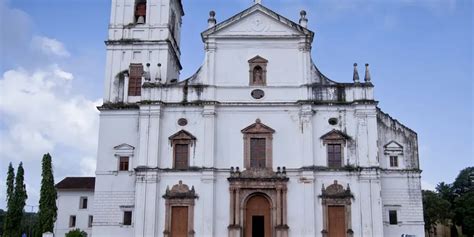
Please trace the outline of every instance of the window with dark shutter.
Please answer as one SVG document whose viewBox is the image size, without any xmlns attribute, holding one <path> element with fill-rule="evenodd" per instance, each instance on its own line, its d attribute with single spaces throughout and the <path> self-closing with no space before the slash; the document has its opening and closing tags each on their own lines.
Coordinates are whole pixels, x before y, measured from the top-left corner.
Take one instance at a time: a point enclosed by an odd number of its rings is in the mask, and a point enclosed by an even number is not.
<svg viewBox="0 0 474 237">
<path fill-rule="evenodd" d="M 265 162 L 266 160 L 266 139 L 264 138 L 251 138 L 250 141 L 250 164 L 251 168 L 265 168 L 266 166 Z"/>
<path fill-rule="evenodd" d="M 327 145 L 328 157 L 328 167 L 333 168 L 340 168 L 342 165 L 342 159 L 341 144 L 329 144 Z"/>
<path fill-rule="evenodd" d="M 124 211 L 123 220 L 123 225 L 127 225 L 128 226 L 132 224 L 132 211 Z"/>
<path fill-rule="evenodd" d="M 142 79 L 143 71 L 143 65 L 141 64 L 131 64 L 130 67 L 129 77 L 128 96 L 141 96 Z"/>
<path fill-rule="evenodd" d="M 390 225 L 396 225 L 398 224 L 397 215 L 397 211 L 395 210 L 390 210 L 389 213 L 389 221 Z"/>
<path fill-rule="evenodd" d="M 398 167 L 398 157 L 396 156 L 390 156 L 390 167 Z"/>
<path fill-rule="evenodd" d="M 174 147 L 174 155 L 175 161 L 174 168 L 177 169 L 187 169 L 189 166 L 188 160 L 189 154 L 189 145 L 187 144 L 175 144 Z"/>
<path fill-rule="evenodd" d="M 129 157 L 120 157 L 119 160 L 119 171 L 128 171 L 129 169 Z"/>
</svg>

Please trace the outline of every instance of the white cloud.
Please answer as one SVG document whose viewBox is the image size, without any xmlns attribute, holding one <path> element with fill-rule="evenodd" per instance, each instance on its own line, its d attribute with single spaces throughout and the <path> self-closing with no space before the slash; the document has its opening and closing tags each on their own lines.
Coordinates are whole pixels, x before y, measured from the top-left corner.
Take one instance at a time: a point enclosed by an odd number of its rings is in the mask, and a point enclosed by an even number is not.
<svg viewBox="0 0 474 237">
<path fill-rule="evenodd" d="M 74 78 L 73 74 L 65 71 L 60 68 L 56 63 L 54 66 L 53 64 L 54 71 L 53 71 L 55 76 L 57 76 L 59 78 L 66 80 L 73 80 Z"/>
<path fill-rule="evenodd" d="M 29 205 L 37 205 L 39 184 L 41 172 L 40 158 L 46 153 L 52 153 L 56 177 L 61 177 L 67 175 L 93 175 L 95 170 L 95 160 L 98 135 L 98 113 L 96 106 L 102 103 L 101 100 L 93 101 L 83 97 L 69 92 L 70 84 L 74 76 L 70 73 L 63 70 L 57 65 L 51 65 L 44 69 L 31 72 L 20 68 L 5 72 L 0 78 L 0 115 L 4 128 L 0 129 L 0 169 L 0 177 L 3 177 L 9 162 L 13 162 L 15 168 L 21 160 L 24 164 L 26 179 L 28 183 Z"/>
<path fill-rule="evenodd" d="M 52 55 L 62 57 L 68 57 L 71 55 L 70 54 L 65 47 L 63 43 L 55 39 L 46 37 L 44 36 L 34 36 L 32 40 L 32 44 L 34 48 L 39 50 L 44 53 L 48 55 Z"/>
</svg>

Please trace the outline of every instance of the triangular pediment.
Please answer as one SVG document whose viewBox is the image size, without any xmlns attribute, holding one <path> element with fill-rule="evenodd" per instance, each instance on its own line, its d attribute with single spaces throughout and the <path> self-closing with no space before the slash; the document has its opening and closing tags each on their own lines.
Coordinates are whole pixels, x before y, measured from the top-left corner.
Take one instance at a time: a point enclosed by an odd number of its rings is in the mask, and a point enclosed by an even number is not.
<svg viewBox="0 0 474 237">
<path fill-rule="evenodd" d="M 320 138 L 323 140 L 350 140 L 351 138 L 350 136 L 341 131 L 337 130 L 333 130 L 327 133 Z"/>
<path fill-rule="evenodd" d="M 256 4 L 251 7 L 220 23 L 202 33 L 202 37 L 206 38 L 211 35 L 216 36 L 273 36 L 277 37 L 282 36 L 291 36 L 304 35 L 312 37 L 315 36 L 313 32 L 290 20 L 276 13 L 260 4 Z"/>
<path fill-rule="evenodd" d="M 133 150 L 136 148 L 128 144 L 124 143 L 122 144 L 121 144 L 117 146 L 114 147 L 114 150 Z"/>
<path fill-rule="evenodd" d="M 169 140 L 196 140 L 196 139 L 192 134 L 185 130 L 182 130 L 178 132 L 169 137 Z"/>
<path fill-rule="evenodd" d="M 273 133 L 276 131 L 263 123 L 261 123 L 260 119 L 257 119 L 255 123 L 241 130 L 242 133 L 249 134 L 258 134 L 269 133 Z"/>
<path fill-rule="evenodd" d="M 247 61 L 250 63 L 269 63 L 267 62 L 269 61 L 264 58 L 258 55 L 254 57 Z"/>
<path fill-rule="evenodd" d="M 403 155 L 403 146 L 397 142 L 395 141 L 391 141 L 385 145 L 384 146 L 384 153 L 387 155 Z"/>
<path fill-rule="evenodd" d="M 393 149 L 403 149 L 403 146 L 397 142 L 395 141 L 391 141 L 385 145 L 384 144 L 384 148 Z"/>
</svg>

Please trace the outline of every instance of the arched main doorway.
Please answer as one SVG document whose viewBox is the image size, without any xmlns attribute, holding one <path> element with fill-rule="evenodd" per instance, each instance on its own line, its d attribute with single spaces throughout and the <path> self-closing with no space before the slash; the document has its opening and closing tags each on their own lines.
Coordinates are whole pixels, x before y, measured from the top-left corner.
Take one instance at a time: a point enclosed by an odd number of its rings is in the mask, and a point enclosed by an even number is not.
<svg viewBox="0 0 474 237">
<path fill-rule="evenodd" d="M 262 195 L 254 195 L 247 200 L 245 211 L 245 237 L 268 237 L 272 236 L 271 229 L 271 206 L 267 198 Z"/>
</svg>

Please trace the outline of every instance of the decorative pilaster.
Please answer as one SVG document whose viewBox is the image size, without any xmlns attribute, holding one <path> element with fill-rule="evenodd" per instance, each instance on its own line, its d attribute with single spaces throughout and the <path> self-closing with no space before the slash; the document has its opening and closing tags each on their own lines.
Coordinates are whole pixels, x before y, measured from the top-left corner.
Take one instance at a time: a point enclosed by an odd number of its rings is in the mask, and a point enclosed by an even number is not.
<svg viewBox="0 0 474 237">
<path fill-rule="evenodd" d="M 303 166 L 309 167 L 315 164 L 314 156 L 313 139 L 313 121 L 312 123 L 314 113 L 311 105 L 302 105 L 300 112 L 300 121 L 301 119 L 300 125 L 302 134 L 303 152 Z"/>
</svg>

